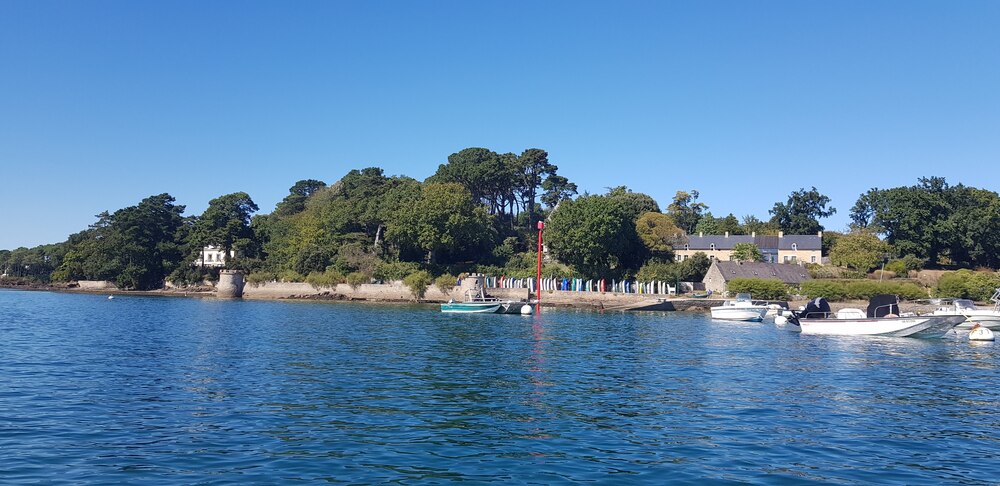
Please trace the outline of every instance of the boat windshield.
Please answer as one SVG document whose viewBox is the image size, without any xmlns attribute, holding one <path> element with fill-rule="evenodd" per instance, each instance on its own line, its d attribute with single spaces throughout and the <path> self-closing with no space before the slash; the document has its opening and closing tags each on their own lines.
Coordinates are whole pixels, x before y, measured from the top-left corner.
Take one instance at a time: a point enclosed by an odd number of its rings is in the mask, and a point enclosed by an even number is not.
<svg viewBox="0 0 1000 486">
<path fill-rule="evenodd" d="M 956 308 L 960 310 L 965 309 L 972 310 L 976 310 L 977 308 L 973 301 L 968 299 L 956 299 L 954 302 Z"/>
<path fill-rule="evenodd" d="M 737 302 L 744 301 L 751 301 L 751 294 L 747 293 L 738 293 L 736 296 L 736 300 Z"/>
</svg>

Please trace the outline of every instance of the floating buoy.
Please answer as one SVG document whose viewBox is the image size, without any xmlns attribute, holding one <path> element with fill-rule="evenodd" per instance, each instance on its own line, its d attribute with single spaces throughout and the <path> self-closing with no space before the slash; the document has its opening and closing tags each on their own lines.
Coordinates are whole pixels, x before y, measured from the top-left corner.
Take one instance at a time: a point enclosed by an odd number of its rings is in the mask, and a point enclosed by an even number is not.
<svg viewBox="0 0 1000 486">
<path fill-rule="evenodd" d="M 520 313 L 523 315 L 531 315 L 533 312 L 532 306 L 528 304 L 524 304 L 520 309 Z"/>
<path fill-rule="evenodd" d="M 108 298 L 108 300 L 110 300 L 114 299 L 114 296 L 113 295 L 109 295 Z"/>
<path fill-rule="evenodd" d="M 774 320 L 775 324 L 780 325 L 786 324 L 787 322 L 787 318 L 781 315 L 777 315 L 779 316 L 775 316 Z"/>
<path fill-rule="evenodd" d="M 993 332 L 989 328 L 983 327 L 977 323 L 971 328 L 969 335 L 969 340 L 974 341 L 994 341 L 995 339 Z"/>
</svg>

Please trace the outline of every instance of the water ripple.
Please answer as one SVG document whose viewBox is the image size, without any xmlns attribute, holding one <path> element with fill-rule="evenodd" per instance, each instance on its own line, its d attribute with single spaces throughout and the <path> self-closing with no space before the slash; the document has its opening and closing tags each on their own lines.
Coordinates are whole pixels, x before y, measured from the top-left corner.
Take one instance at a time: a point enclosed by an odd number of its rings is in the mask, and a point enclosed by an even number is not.
<svg viewBox="0 0 1000 486">
<path fill-rule="evenodd" d="M 540 316 L 442 315 L 430 307 L 308 303 L 246 302 L 125 297 L 109 301 L 96 296 L 2 291 L 0 299 L 0 453 L 0 477 L 9 482 L 151 484 L 271 483 L 293 481 L 441 483 L 455 481 L 543 484 L 570 481 L 649 483 L 741 482 L 770 483 L 990 484 L 999 477 L 995 376 L 999 347 L 960 340 L 858 339 L 800 335 L 770 324 L 720 323 L 700 314 L 670 313 L 629 314 L 547 310 Z"/>
</svg>

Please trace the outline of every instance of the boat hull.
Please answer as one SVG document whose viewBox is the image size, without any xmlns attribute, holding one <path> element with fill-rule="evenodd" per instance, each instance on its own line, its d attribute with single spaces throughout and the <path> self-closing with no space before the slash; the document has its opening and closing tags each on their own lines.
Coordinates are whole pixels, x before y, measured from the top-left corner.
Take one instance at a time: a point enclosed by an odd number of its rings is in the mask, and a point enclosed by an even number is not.
<svg viewBox="0 0 1000 486">
<path fill-rule="evenodd" d="M 867 319 L 797 319 L 802 334 L 833 335 L 864 335 L 927 338 L 937 338 L 944 337 L 947 333 L 965 320 L 965 316 L 919 316 L 915 317 L 902 317 Z"/>
<path fill-rule="evenodd" d="M 1000 330 L 1000 312 L 989 310 L 973 310 L 962 314 L 951 312 L 947 312 L 936 311 L 933 315 L 940 316 L 958 316 L 967 317 L 966 321 L 958 325 L 955 329 L 966 330 L 971 329 L 977 322 L 983 327 L 993 330 Z"/>
<path fill-rule="evenodd" d="M 744 321 L 762 321 L 768 309 L 765 307 L 711 307 L 711 315 L 713 319 L 723 320 Z"/>
<path fill-rule="evenodd" d="M 441 312 L 448 313 L 497 313 L 501 306 L 500 302 L 488 303 L 463 303 L 447 303 L 441 304 Z"/>
</svg>

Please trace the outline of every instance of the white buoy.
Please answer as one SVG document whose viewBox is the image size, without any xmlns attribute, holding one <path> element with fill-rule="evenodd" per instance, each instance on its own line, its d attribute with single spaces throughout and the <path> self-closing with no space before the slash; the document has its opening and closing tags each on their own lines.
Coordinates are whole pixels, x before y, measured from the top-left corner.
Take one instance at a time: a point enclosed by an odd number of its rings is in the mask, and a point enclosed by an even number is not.
<svg viewBox="0 0 1000 486">
<path fill-rule="evenodd" d="M 782 325 L 787 323 L 787 318 L 781 315 L 777 315 L 774 319 L 775 324 L 780 325 Z"/>
<path fill-rule="evenodd" d="M 989 328 L 983 327 L 978 323 L 970 330 L 969 337 L 969 341 L 994 341 L 995 339 L 993 332 Z"/>
<path fill-rule="evenodd" d="M 532 306 L 528 304 L 524 304 L 520 309 L 520 313 L 523 315 L 531 315 L 533 312 Z"/>
<path fill-rule="evenodd" d="M 109 295 L 108 298 L 108 300 L 110 300 L 114 299 L 114 296 L 113 295 Z"/>
</svg>

